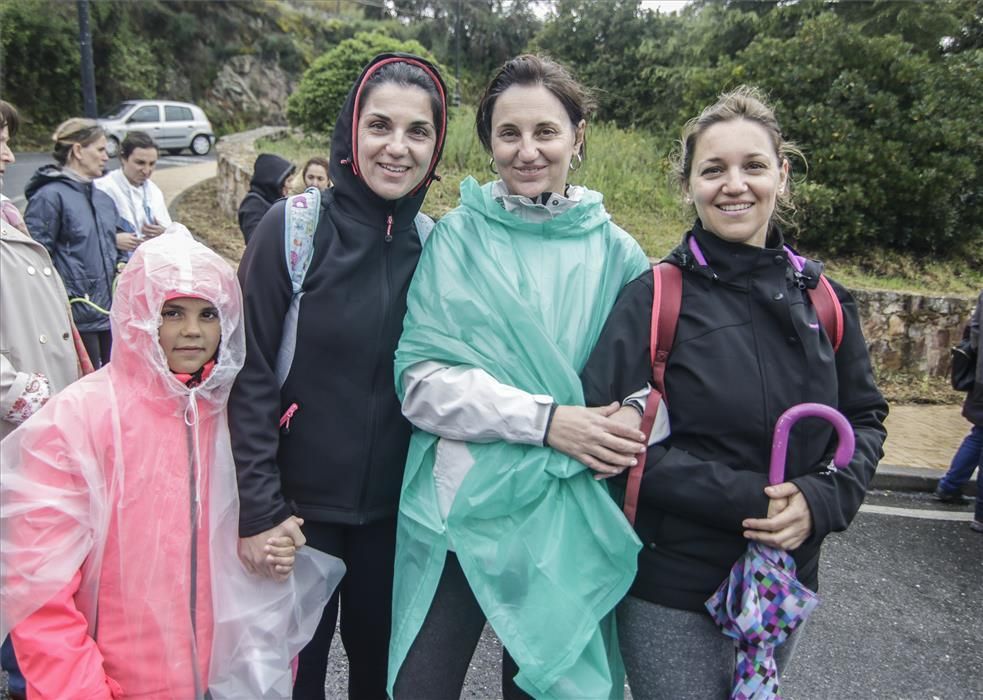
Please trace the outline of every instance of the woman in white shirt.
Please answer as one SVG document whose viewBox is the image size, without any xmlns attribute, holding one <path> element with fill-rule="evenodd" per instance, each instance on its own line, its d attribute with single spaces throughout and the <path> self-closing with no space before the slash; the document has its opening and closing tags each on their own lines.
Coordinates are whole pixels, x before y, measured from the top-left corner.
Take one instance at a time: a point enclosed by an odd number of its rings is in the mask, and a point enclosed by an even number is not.
<svg viewBox="0 0 983 700">
<path fill-rule="evenodd" d="M 134 131 L 127 134 L 121 145 L 120 154 L 121 167 L 94 181 L 95 185 L 111 197 L 116 205 L 119 216 L 117 238 L 117 248 L 131 253 L 143 240 L 159 235 L 172 223 L 162 191 L 150 179 L 158 161 L 159 151 L 150 135 L 141 131 Z"/>
</svg>

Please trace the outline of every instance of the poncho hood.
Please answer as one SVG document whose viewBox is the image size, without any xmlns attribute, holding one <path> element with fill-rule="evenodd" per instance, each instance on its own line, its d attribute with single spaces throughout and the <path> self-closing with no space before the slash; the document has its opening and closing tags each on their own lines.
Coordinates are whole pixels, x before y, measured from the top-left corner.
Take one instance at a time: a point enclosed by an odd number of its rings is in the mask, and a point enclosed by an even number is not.
<svg viewBox="0 0 983 700">
<path fill-rule="evenodd" d="M 120 276 L 111 312 L 111 324 L 114 341 L 113 354 L 109 369 L 115 382 L 132 392 L 161 399 L 153 404 L 160 410 L 171 413 L 184 411 L 191 391 L 168 367 L 166 357 L 158 339 L 158 331 L 161 321 L 160 311 L 166 298 L 178 296 L 196 297 L 209 300 L 220 312 L 221 340 L 214 369 L 196 390 L 199 411 L 203 414 L 215 413 L 223 409 L 234 380 L 245 359 L 245 348 L 241 293 L 233 270 L 221 257 L 195 240 L 183 225 L 175 222 L 163 234 L 140 245 Z"/>
<path fill-rule="evenodd" d="M 611 218 L 603 206 L 603 194 L 585 188 L 578 204 L 559 216 L 547 221 L 532 221 L 521 218 L 509 212 L 494 197 L 495 183 L 491 182 L 481 186 L 473 177 L 469 176 L 462 181 L 460 189 L 462 205 L 475 211 L 488 220 L 507 227 L 510 233 L 524 232 L 551 238 L 559 238 L 583 236 L 592 232 L 609 222 Z"/>
</svg>

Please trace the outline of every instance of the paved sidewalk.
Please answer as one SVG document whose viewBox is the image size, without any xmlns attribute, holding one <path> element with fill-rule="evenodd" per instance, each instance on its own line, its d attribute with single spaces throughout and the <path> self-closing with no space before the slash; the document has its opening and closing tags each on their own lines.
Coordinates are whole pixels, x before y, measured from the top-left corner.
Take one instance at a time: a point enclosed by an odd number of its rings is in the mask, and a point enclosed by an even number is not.
<svg viewBox="0 0 983 700">
<path fill-rule="evenodd" d="M 217 175 L 217 161 L 209 161 L 189 166 L 168 168 L 155 171 L 152 177 L 153 182 L 162 190 L 166 204 L 170 207 L 176 197 L 189 188 Z"/>
</svg>

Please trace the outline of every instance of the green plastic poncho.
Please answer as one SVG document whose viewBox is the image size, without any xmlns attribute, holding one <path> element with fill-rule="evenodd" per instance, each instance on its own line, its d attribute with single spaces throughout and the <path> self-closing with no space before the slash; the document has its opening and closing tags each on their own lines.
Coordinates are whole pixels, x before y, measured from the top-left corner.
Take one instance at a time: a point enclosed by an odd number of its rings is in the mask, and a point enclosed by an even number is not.
<svg viewBox="0 0 983 700">
<path fill-rule="evenodd" d="M 634 579 L 640 542 L 603 485 L 584 465 L 550 448 L 500 442 L 468 445 L 475 463 L 463 482 L 444 523 L 439 512 L 433 475 L 437 436 L 414 429 L 407 460 L 399 511 L 389 675 L 390 695 L 400 667 L 429 610 L 449 548 L 453 550 L 489 622 L 520 667 L 517 684 L 536 698 L 622 698 L 624 677 L 612 611 Z M 499 381 L 536 394 L 550 394 L 559 405 L 584 405 L 580 373 L 621 288 L 650 266 L 638 244 L 610 220 L 599 193 L 587 190 L 579 204 L 548 223 L 530 223 L 506 211 L 491 195 L 491 184 L 481 187 L 471 177 L 461 184 L 461 205 L 441 219 L 423 253 L 408 295 L 408 307 L 395 364 L 397 390 L 403 398 L 402 372 L 425 360 L 482 368 Z"/>
</svg>

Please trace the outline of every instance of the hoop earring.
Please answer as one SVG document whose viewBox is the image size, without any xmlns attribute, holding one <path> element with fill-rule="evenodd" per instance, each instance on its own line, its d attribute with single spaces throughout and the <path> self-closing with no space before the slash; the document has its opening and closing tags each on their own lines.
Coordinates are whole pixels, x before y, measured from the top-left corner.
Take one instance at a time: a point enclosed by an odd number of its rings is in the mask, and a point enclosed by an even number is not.
<svg viewBox="0 0 983 700">
<path fill-rule="evenodd" d="M 495 167 L 495 162 L 493 157 L 491 157 L 488 164 L 489 169 L 493 174 L 497 175 L 499 174 Z"/>
<path fill-rule="evenodd" d="M 573 159 L 572 157 L 569 166 L 569 171 L 574 171 L 578 170 L 581 166 L 583 162 L 583 160 L 579 152 L 575 154 Z M 574 165 L 574 157 L 576 160 L 577 166 Z"/>
</svg>

